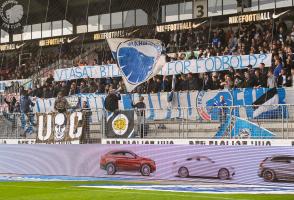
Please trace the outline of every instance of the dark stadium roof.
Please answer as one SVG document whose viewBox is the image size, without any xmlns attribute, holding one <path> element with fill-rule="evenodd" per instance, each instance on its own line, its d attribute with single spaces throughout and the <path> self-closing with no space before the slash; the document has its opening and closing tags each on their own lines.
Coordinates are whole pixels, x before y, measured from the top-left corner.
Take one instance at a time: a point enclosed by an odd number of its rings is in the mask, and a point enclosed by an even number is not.
<svg viewBox="0 0 294 200">
<path fill-rule="evenodd" d="M 68 1 L 67 16 L 67 20 L 74 24 L 78 24 L 85 20 L 87 11 L 88 0 L 49 0 L 49 6 L 48 13 L 46 21 L 52 21 L 64 19 L 65 15 L 66 7 Z M 100 14 L 105 13 L 109 13 L 109 8 L 112 13 L 113 12 L 125 10 L 137 9 L 150 10 L 158 6 L 158 0 L 89 0 L 89 5 L 88 16 Z M 28 24 L 33 24 L 43 22 L 45 21 L 48 0 L 30 0 L 30 5 L 28 10 L 29 0 L 24 0 L 19 2 L 24 6 L 24 15 L 27 16 L 27 11 L 29 10 L 28 20 Z M 173 1 L 162 0 L 161 3 L 172 3 Z M 2 0 L 3 3 L 6 0 Z M 111 2 L 111 8 L 109 6 Z"/>
</svg>

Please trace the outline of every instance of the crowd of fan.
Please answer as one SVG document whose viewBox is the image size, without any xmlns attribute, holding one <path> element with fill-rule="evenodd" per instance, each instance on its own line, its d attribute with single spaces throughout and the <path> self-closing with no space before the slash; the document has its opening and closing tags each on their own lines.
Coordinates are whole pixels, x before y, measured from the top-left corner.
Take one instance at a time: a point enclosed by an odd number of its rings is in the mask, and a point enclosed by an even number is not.
<svg viewBox="0 0 294 200">
<path fill-rule="evenodd" d="M 161 40 L 167 51 L 172 60 L 199 59 L 213 56 L 228 55 L 241 55 L 265 53 L 272 53 L 272 67 L 267 67 L 261 62 L 258 68 L 253 68 L 250 64 L 246 69 L 236 70 L 231 66 L 227 71 L 196 74 L 180 74 L 176 76 L 176 82 L 174 90 L 178 91 L 195 90 L 210 90 L 240 88 L 279 87 L 288 87 L 293 86 L 294 78 L 294 67 L 293 63 L 294 57 L 292 51 L 294 48 L 294 25 L 291 29 L 281 20 L 274 24 L 270 21 L 262 22 L 258 24 L 252 24 L 225 28 L 217 27 L 211 30 L 211 34 L 206 34 L 209 27 L 205 26 L 195 29 L 174 32 L 158 33 L 154 36 Z M 44 98 L 56 97 L 60 91 L 65 95 L 72 95 L 80 93 L 107 93 L 113 89 L 121 93 L 126 93 L 126 88 L 121 78 L 88 79 L 59 82 L 55 82 L 52 75 L 42 84 L 37 84 L 36 87 L 29 90 L 29 95 Z M 166 92 L 172 90 L 172 76 L 155 76 L 155 77 L 137 87 L 133 92 L 140 93 L 149 93 Z M 110 55 L 104 52 L 96 52 L 98 57 L 90 62 L 86 60 L 81 60 L 76 65 L 82 66 L 85 65 L 111 64 L 115 62 Z M 24 71 L 18 70 L 20 76 L 29 74 L 35 68 L 23 67 Z M 141 33 L 136 37 L 146 38 L 155 37 L 151 35 L 146 36 Z M 69 46 L 64 55 L 72 52 Z M 108 55 L 103 57 L 101 54 Z M 16 78 L 20 78 L 17 74 Z"/>
<path fill-rule="evenodd" d="M 36 51 L 30 46 L 26 47 L 25 50 L 18 50 L 17 52 L 8 54 L 2 54 L 0 58 L 1 63 L 0 74 L 0 80 L 14 80 L 25 79 L 29 78 L 34 74 L 45 68 L 48 68 L 52 64 L 60 60 L 73 60 L 72 65 L 77 66 L 82 66 L 88 64 L 94 65 L 95 63 L 92 59 L 91 62 L 87 62 L 83 59 L 77 59 L 79 55 L 87 51 L 86 46 L 83 50 L 81 46 L 71 45 L 67 43 L 62 44 L 57 47 L 40 48 Z M 22 54 L 21 61 L 19 55 Z M 30 50 L 28 54 L 27 50 Z"/>
<path fill-rule="evenodd" d="M 173 76 L 156 76 L 135 88 L 133 93 L 149 93 L 168 92 L 174 89 L 176 91 L 210 90 L 226 89 L 241 88 L 255 88 L 266 87 L 270 88 L 277 87 L 288 87 L 293 86 L 294 74 L 294 69 L 291 69 L 292 76 L 288 76 L 286 68 L 284 68 L 278 57 L 275 57 L 275 69 L 267 68 L 265 66 L 262 62 L 257 69 L 253 69 L 252 66 L 248 66 L 248 68 L 243 70 L 237 71 L 230 67 L 229 71 L 224 73 L 220 72 L 197 74 L 180 74 L 176 76 L 175 84 L 175 88 L 172 88 Z M 42 98 L 50 98 L 57 97 L 58 93 L 62 92 L 66 96 L 68 96 L 83 93 L 91 93 L 104 94 L 114 90 L 122 94 L 127 93 L 126 88 L 121 78 L 117 77 L 115 78 L 93 79 L 85 79 L 70 81 L 55 82 L 53 76 L 51 75 L 46 80 L 43 86 L 39 85 L 32 89 L 27 90 L 30 96 Z"/>
</svg>

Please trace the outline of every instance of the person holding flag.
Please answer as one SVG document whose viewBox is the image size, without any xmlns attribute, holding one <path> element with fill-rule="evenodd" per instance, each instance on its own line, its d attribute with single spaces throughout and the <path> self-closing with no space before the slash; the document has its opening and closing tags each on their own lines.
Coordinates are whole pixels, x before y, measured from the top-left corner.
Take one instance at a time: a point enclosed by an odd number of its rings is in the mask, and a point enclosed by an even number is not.
<svg viewBox="0 0 294 200">
<path fill-rule="evenodd" d="M 106 98 L 105 97 L 104 105 L 105 109 L 109 112 L 114 112 L 118 110 L 119 108 L 119 100 L 121 100 L 121 95 L 115 91 L 115 90 L 111 88 L 109 91 L 109 92 Z"/>
</svg>

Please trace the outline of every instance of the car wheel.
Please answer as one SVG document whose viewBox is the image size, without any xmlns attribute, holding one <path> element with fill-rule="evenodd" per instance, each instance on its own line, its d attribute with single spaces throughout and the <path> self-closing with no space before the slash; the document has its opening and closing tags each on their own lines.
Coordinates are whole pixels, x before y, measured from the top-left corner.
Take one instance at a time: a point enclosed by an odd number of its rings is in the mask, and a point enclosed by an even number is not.
<svg viewBox="0 0 294 200">
<path fill-rule="evenodd" d="M 183 178 L 185 178 L 189 176 L 189 172 L 187 168 L 185 167 L 181 167 L 178 171 L 179 176 Z"/>
<path fill-rule="evenodd" d="M 263 173 L 263 177 L 265 181 L 269 181 L 272 182 L 276 180 L 276 176 L 274 171 L 272 170 L 266 169 Z"/>
<path fill-rule="evenodd" d="M 108 175 L 114 175 L 116 172 L 116 168 L 114 164 L 113 163 L 109 163 L 108 165 L 107 163 L 106 170 Z"/>
<path fill-rule="evenodd" d="M 224 168 L 223 168 L 219 170 L 218 174 L 218 178 L 222 180 L 226 180 L 230 178 L 230 174 L 228 170 Z"/>
<path fill-rule="evenodd" d="M 142 164 L 141 170 L 140 170 L 142 175 L 145 176 L 149 176 L 151 172 L 151 169 L 149 165 L 145 164 L 143 166 Z"/>
</svg>

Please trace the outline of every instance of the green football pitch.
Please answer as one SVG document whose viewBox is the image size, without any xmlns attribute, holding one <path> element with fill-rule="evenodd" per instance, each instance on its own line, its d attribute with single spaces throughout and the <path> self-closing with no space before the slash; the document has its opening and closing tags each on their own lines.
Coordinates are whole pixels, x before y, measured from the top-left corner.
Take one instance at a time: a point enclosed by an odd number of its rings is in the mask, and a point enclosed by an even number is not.
<svg viewBox="0 0 294 200">
<path fill-rule="evenodd" d="M 0 182 L 0 199 L 7 200 L 71 200 L 75 199 L 82 200 L 91 200 L 95 199 L 108 200 L 122 200 L 127 199 L 134 200 L 138 199 L 147 200 L 162 200 L 160 199 L 173 200 L 200 199 L 207 200 L 247 200 L 251 199 L 258 200 L 269 200 L 273 199 L 278 200 L 294 200 L 294 195 L 280 194 L 217 194 L 195 193 L 171 192 L 152 191 L 134 190 L 107 189 L 89 188 L 76 187 L 82 185 L 109 185 L 107 184 L 116 185 L 121 185 L 125 183 L 121 182 L 110 182 L 106 181 L 84 182 L 82 181 L 74 182 L 8 182 Z M 131 182 L 126 184 L 132 184 Z"/>
</svg>

